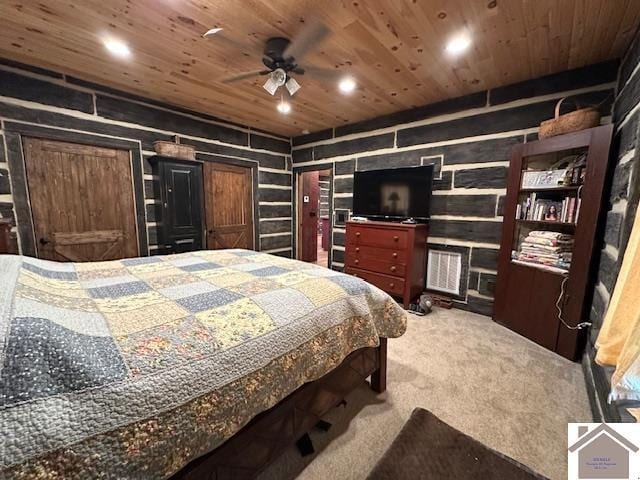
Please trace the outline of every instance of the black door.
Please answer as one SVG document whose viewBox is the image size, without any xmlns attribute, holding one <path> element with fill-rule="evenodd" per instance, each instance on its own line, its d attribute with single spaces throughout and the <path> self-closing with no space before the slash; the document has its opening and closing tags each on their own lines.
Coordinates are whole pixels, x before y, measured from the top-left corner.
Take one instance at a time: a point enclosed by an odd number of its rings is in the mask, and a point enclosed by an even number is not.
<svg viewBox="0 0 640 480">
<path fill-rule="evenodd" d="M 202 249 L 203 241 L 202 210 L 202 168 L 200 164 L 195 164 L 167 161 L 160 161 L 159 168 L 163 211 L 160 244 L 165 246 L 166 253 L 177 253 Z"/>
</svg>

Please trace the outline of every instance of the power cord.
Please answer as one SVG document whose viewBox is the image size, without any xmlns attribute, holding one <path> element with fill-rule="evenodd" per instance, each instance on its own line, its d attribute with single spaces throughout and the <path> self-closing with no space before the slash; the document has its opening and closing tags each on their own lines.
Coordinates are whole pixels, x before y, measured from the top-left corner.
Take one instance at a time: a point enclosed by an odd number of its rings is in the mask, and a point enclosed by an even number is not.
<svg viewBox="0 0 640 480">
<path fill-rule="evenodd" d="M 569 278 L 566 274 L 562 280 L 561 287 L 561 291 L 555 305 L 558 311 L 558 318 L 565 327 L 571 330 L 579 330 L 590 326 L 593 324 L 590 322 L 582 322 L 574 326 L 569 325 L 562 317 L 563 311 L 560 305 L 564 297 L 565 291 L 565 285 Z"/>
<path fill-rule="evenodd" d="M 558 318 L 565 327 L 571 330 L 577 330 L 581 329 L 586 328 L 593 324 L 590 322 L 582 322 L 574 326 L 569 325 L 562 317 L 563 312 L 562 310 L 561 303 L 564 297 L 565 291 L 565 286 L 569 278 L 568 275 L 564 275 L 561 285 L 561 291 L 555 305 L 558 311 Z M 577 192 L 576 197 L 578 201 L 581 199 L 581 195 L 582 191 L 584 185 L 580 185 Z M 576 210 L 579 215 L 579 209 L 576 209 Z M 577 217 L 575 221 L 577 224 Z"/>
</svg>

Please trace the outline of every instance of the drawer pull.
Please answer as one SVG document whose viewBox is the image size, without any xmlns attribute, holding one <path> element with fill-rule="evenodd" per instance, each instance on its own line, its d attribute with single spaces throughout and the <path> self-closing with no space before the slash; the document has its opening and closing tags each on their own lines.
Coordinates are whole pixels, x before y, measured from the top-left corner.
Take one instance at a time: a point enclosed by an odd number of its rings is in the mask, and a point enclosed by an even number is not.
<svg viewBox="0 0 640 480">
<path fill-rule="evenodd" d="M 393 237 L 393 240 L 397 242 L 399 239 L 399 238 L 397 235 Z"/>
<path fill-rule="evenodd" d="M 360 232 L 356 232 L 356 237 L 360 237 L 361 235 L 361 233 Z"/>
<path fill-rule="evenodd" d="M 352 274 L 354 277 L 358 277 L 358 274 L 354 273 Z"/>
<path fill-rule="evenodd" d="M 358 252 L 360 252 L 360 248 L 358 247 L 356 247 L 355 251 Z"/>
<path fill-rule="evenodd" d="M 396 271 L 396 266 L 391 266 L 390 269 L 393 273 L 394 272 Z M 357 261 L 356 262 L 357 264 Z"/>
<path fill-rule="evenodd" d="M 395 284 L 394 283 L 390 283 L 389 286 L 389 288 L 394 288 L 395 286 Z"/>
<path fill-rule="evenodd" d="M 397 258 L 398 256 L 397 252 L 394 252 L 392 255 L 393 258 Z"/>
<path fill-rule="evenodd" d="M 355 259 L 354 262 L 355 264 L 359 264 L 359 260 L 357 259 Z"/>
</svg>

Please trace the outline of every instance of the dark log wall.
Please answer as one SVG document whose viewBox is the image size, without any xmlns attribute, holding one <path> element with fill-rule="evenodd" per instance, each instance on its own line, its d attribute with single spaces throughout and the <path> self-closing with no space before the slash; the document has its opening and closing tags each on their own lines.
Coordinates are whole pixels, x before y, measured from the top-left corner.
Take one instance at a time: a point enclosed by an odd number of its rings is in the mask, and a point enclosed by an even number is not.
<svg viewBox="0 0 640 480">
<path fill-rule="evenodd" d="M 603 123 L 609 122 L 617 73 L 617 62 L 608 62 L 528 81 L 328 130 L 293 138 L 293 170 L 334 166 L 334 208 L 352 208 L 353 171 L 434 163 L 436 168 L 429 245 L 433 248 L 459 252 L 463 259 L 463 274 L 456 306 L 486 315 L 491 315 L 502 220 L 502 203 L 505 191 L 509 152 L 514 144 L 536 138 L 539 123 L 552 116 L 557 99 L 571 94 L 582 104 L 599 104 L 604 116 Z M 344 258 L 344 229 L 333 228 L 332 267 L 342 269 Z"/>
<path fill-rule="evenodd" d="M 608 206 L 599 261 L 596 271 L 597 281 L 593 294 L 590 319 L 593 324 L 591 328 L 585 361 L 587 383 L 592 394 L 592 405 L 595 417 L 600 421 L 619 421 L 620 416 L 630 418 L 623 408 L 619 409 L 606 403 L 609 387 L 609 378 L 612 370 L 600 368 L 593 363 L 594 345 L 601 327 L 609 301 L 614 289 L 636 214 L 640 197 L 640 36 L 639 33 L 621 62 L 615 101 L 613 106 L 614 138 L 611 156 L 610 189 L 608 193 Z"/>
<path fill-rule="evenodd" d="M 157 230 L 161 219 L 159 215 L 158 177 L 154 173 L 148 160 L 153 154 L 153 142 L 157 140 L 170 140 L 177 134 L 183 144 L 195 145 L 199 161 L 243 161 L 248 165 L 258 166 L 258 229 L 261 250 L 291 257 L 291 152 L 289 139 L 223 121 L 217 118 L 191 112 L 127 94 L 52 72 L 7 61 L 0 61 L 0 217 L 11 217 L 16 225 L 16 213 L 28 206 L 23 183 L 25 178 L 18 172 L 11 178 L 11 166 L 20 165 L 21 135 L 50 136 L 72 142 L 89 143 L 111 139 L 116 143 L 125 141 L 128 149 L 131 144 L 134 161 L 142 163 L 141 168 L 134 169 L 144 180 L 143 192 L 139 192 L 139 201 L 144 202 L 146 214 L 141 223 L 146 229 L 146 234 L 141 237 L 148 243 L 148 252 L 152 254 L 159 251 Z M 31 247 L 24 245 L 27 234 L 20 235 L 21 229 L 26 232 L 29 227 L 18 217 L 18 224 L 13 228 L 15 247 L 29 254 Z M 147 252 L 147 245 L 141 245 L 141 252 Z"/>
<path fill-rule="evenodd" d="M 157 228 L 160 221 L 158 205 L 158 180 L 147 160 L 153 153 L 153 140 L 168 140 L 177 134 L 183 143 L 195 145 L 200 161 L 247 161 L 258 165 L 258 204 L 260 249 L 286 256 L 292 256 L 292 157 L 294 168 L 334 167 L 333 208 L 351 208 L 353 171 L 359 170 L 431 163 L 436 165 L 430 240 L 431 247 L 460 252 L 463 257 L 463 274 L 457 306 L 487 315 L 491 314 L 509 151 L 514 144 L 535 138 L 539 122 L 549 117 L 558 98 L 572 93 L 583 103 L 599 104 L 608 122 L 617 72 L 617 62 L 608 62 L 417 108 L 292 139 L 293 151 L 288 139 L 179 109 L 37 68 L 3 62 L 0 66 L 0 216 L 15 218 L 15 210 L 28 204 L 11 173 L 7 152 L 20 156 L 20 130 L 39 127 L 71 141 L 90 141 L 91 135 L 136 143 L 136 156 L 142 164 L 146 233 L 150 253 L 158 252 Z M 344 230 L 335 227 L 332 240 L 332 266 L 342 268 L 344 253 Z M 622 199 L 631 172 L 628 153 L 614 181 L 614 189 Z M 637 93 L 637 82 L 622 99 L 616 113 L 633 110 L 627 98 Z M 630 141 L 632 119 L 617 137 L 627 146 Z M 618 205 L 609 215 L 611 223 L 622 219 Z M 602 310 L 600 297 L 596 297 L 593 308 Z M 610 256 L 603 255 L 603 262 L 611 261 Z M 603 269 L 603 286 L 608 283 Z M 608 233 L 610 243 L 615 234 Z"/>
</svg>

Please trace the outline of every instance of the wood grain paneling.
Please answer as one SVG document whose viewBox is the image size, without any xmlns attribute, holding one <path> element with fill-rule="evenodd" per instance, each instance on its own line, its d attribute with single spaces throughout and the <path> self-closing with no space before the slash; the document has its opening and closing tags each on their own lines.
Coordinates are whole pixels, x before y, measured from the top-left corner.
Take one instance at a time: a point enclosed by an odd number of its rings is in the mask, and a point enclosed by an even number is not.
<svg viewBox="0 0 640 480">
<path fill-rule="evenodd" d="M 26 171 L 33 222 L 39 258 L 61 261 L 96 261 L 138 256 L 138 249 L 130 156 L 128 151 L 88 146 L 55 141 L 26 138 L 24 144 Z"/>
<path fill-rule="evenodd" d="M 126 0 L 67 2 L 44 0 L 0 3 L 0 56 L 51 70 L 215 116 L 219 118 L 292 136 L 306 129 L 314 132 L 383 115 L 622 56 L 640 22 L 640 0 L 538 1 L 519 0 L 491 2 L 484 0 L 449 2 L 443 0 L 407 1 L 380 0 L 319 2 L 286 0 L 254 0 L 246 9 L 235 0 L 181 1 Z M 266 39 L 273 36 L 295 37 L 306 20 L 319 18 L 334 32 L 305 62 L 325 68 L 340 68 L 356 77 L 360 89 L 350 97 L 338 95 L 334 84 L 308 76 L 298 78 L 303 87 L 295 97 L 293 112 L 287 117 L 275 112 L 276 100 L 261 88 L 262 77 L 229 85 L 220 82 L 226 77 L 261 67 L 260 54 Z M 464 28 L 470 31 L 474 42 L 468 52 L 454 59 L 443 50 L 448 39 Z M 133 51 L 130 60 L 111 58 L 101 42 L 106 35 L 125 40 Z M 200 35 L 213 26 L 223 26 L 223 35 L 206 41 Z"/>
</svg>

